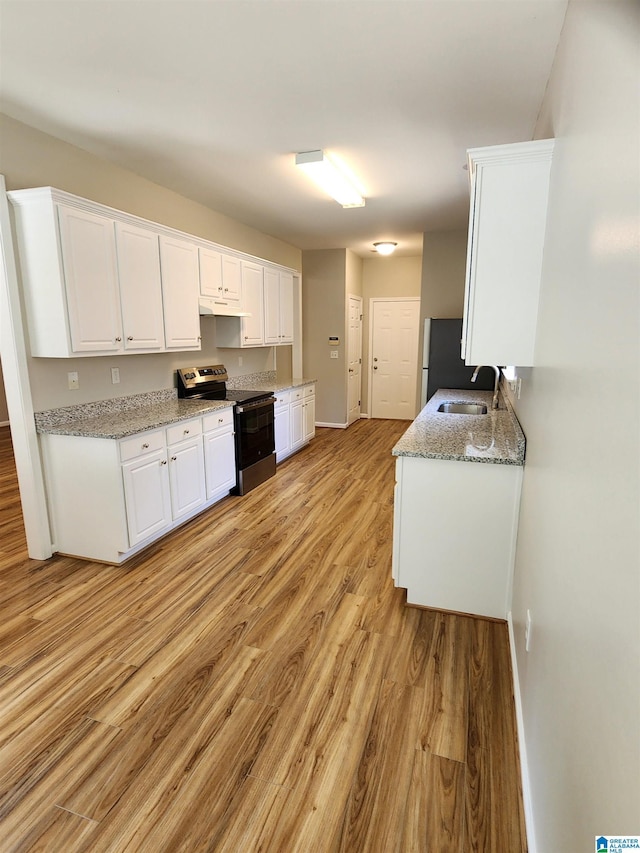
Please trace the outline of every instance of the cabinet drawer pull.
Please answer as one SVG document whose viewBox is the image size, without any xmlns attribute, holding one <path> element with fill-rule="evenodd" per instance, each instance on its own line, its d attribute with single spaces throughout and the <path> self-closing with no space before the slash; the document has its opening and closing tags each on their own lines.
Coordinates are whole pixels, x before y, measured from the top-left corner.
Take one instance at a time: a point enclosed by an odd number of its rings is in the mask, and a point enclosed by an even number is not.
<svg viewBox="0 0 640 853">
<path fill-rule="evenodd" d="M 223 418 L 219 418 L 218 421 L 219 425 L 220 424 L 224 423 L 224 419 Z"/>
<path fill-rule="evenodd" d="M 183 432 L 184 435 L 188 435 L 190 431 L 189 429 L 185 429 Z"/>
<path fill-rule="evenodd" d="M 150 445 L 148 444 L 150 443 L 143 443 L 142 448 L 143 449 L 148 449 Z"/>
<path fill-rule="evenodd" d="M 176 461 L 176 457 L 174 456 L 172 456 L 171 458 L 172 459 L 170 460 L 175 462 Z"/>
<path fill-rule="evenodd" d="M 161 460 L 161 465 L 167 465 L 167 460 L 165 459 L 166 460 Z"/>
</svg>

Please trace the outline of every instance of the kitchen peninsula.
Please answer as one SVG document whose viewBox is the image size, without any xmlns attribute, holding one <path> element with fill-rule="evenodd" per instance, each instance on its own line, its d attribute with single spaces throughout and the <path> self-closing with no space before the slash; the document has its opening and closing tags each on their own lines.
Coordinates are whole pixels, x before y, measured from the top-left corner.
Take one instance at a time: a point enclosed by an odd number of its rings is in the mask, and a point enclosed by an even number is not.
<svg viewBox="0 0 640 853">
<path fill-rule="evenodd" d="M 491 411 L 491 392 L 441 389 L 432 398 L 393 448 L 393 455 L 397 457 L 394 511 L 394 542 L 392 571 L 395 585 L 407 589 L 407 603 L 505 620 L 510 597 L 522 474 L 525 452 L 525 439 L 516 417 L 505 398 L 501 394 L 499 410 Z M 442 413 L 437 409 L 445 402 L 485 403 L 488 413 L 479 415 Z"/>
</svg>

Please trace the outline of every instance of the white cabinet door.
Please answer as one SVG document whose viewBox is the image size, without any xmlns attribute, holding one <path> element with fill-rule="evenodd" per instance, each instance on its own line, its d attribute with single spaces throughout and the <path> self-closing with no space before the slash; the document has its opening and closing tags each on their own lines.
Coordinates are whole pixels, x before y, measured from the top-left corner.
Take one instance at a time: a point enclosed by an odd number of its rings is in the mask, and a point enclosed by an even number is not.
<svg viewBox="0 0 640 853">
<path fill-rule="evenodd" d="M 263 276 L 263 267 L 259 265 L 242 261 L 242 299 L 243 309 L 251 313 L 251 317 L 243 317 L 241 325 L 242 346 L 259 346 L 264 344 Z"/>
<path fill-rule="evenodd" d="M 160 250 L 165 336 L 167 349 L 200 349 L 200 325 L 198 301 L 199 284 L 198 250 L 196 244 L 177 238 L 171 238 L 160 235 Z"/>
<path fill-rule="evenodd" d="M 236 484 L 236 472 L 234 436 L 232 431 L 227 430 L 222 432 L 212 431 L 204 434 L 204 452 L 207 499 L 211 498 L 220 493 L 232 489 Z"/>
<path fill-rule="evenodd" d="M 199 436 L 169 447 L 168 449 L 172 515 L 174 520 L 190 514 L 199 506 L 205 502 L 206 491 L 205 487 L 204 460 L 202 438 Z"/>
<path fill-rule="evenodd" d="M 164 348 L 164 327 L 158 234 L 134 225 L 115 222 L 118 272 L 122 312 L 124 346 L 125 350 L 160 350 Z"/>
<path fill-rule="evenodd" d="M 293 274 L 266 267 L 264 273 L 264 338 L 265 344 L 288 344 L 293 342 Z"/>
<path fill-rule="evenodd" d="M 291 448 L 295 449 L 304 443 L 304 418 L 303 401 L 301 398 L 292 402 L 290 407 L 291 421 Z"/>
<path fill-rule="evenodd" d="M 233 256 L 222 254 L 222 278 L 223 288 L 222 295 L 226 301 L 239 302 L 241 298 L 241 263 L 239 259 Z"/>
<path fill-rule="evenodd" d="M 462 347 L 462 357 L 471 365 L 483 364 L 533 366 L 538 308 L 553 139 L 472 150 L 468 152 L 470 173 L 472 181 Z"/>
<path fill-rule="evenodd" d="M 207 297 L 213 297 L 217 298 L 221 297 L 223 292 L 222 273 L 222 254 L 218 251 L 212 249 L 199 247 L 198 251 L 199 257 L 199 267 L 200 295 Z"/>
<path fill-rule="evenodd" d="M 306 442 L 312 439 L 315 435 L 315 396 L 305 396 L 303 404 L 303 429 L 304 441 Z"/>
<path fill-rule="evenodd" d="M 275 409 L 274 416 L 275 442 L 276 462 L 284 458 L 290 453 L 291 447 L 291 438 L 290 405 L 283 405 Z"/>
<path fill-rule="evenodd" d="M 278 344 L 281 342 L 280 319 L 280 274 L 278 270 L 266 267 L 264 271 L 264 340 L 265 344 Z"/>
<path fill-rule="evenodd" d="M 168 469 L 165 449 L 126 462 L 122 467 L 130 548 L 170 526 L 172 519 Z"/>
<path fill-rule="evenodd" d="M 280 343 L 285 344 L 293 343 L 294 335 L 294 309 L 293 286 L 293 274 L 286 272 L 280 272 L 280 281 L 279 294 L 280 308 L 279 312 L 280 316 Z"/>
<path fill-rule="evenodd" d="M 114 224 L 113 219 L 58 204 L 58 213 L 72 352 L 114 352 L 122 350 L 122 329 L 120 313 L 120 299 L 117 272 Z"/>
</svg>

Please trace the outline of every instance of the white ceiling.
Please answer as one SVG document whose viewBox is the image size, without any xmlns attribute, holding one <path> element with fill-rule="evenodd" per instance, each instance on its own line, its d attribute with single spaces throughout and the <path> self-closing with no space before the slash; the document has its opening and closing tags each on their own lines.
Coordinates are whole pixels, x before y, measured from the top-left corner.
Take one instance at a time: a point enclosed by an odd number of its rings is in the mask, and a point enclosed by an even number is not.
<svg viewBox="0 0 640 853">
<path fill-rule="evenodd" d="M 468 178 L 464 168 L 467 148 L 532 139 L 563 22 L 567 0 L 205 0 L 0 0 L 0 109 L 17 119 L 96 154 L 249 225 L 303 249 L 347 247 L 368 258 L 374 240 L 395 239 L 402 254 L 421 254 L 422 232 L 465 227 L 468 211 Z M 346 210 L 323 196 L 293 164 L 295 152 L 323 148 L 340 156 L 358 176 L 368 198 L 364 208 Z"/>
</svg>

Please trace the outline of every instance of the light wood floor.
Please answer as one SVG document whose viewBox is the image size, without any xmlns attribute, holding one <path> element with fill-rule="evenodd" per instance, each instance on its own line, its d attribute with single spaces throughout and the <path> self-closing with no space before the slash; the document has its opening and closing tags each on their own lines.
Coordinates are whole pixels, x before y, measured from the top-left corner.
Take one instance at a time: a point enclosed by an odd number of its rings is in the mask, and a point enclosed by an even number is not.
<svg viewBox="0 0 640 853">
<path fill-rule="evenodd" d="M 394 467 L 390 450 L 407 423 L 362 420 L 346 431 L 320 429 L 313 444 L 279 467 L 277 476 L 244 497 L 230 497 L 120 568 L 59 557 L 41 563 L 27 560 L 8 429 L 0 428 L 0 850 L 63 853 L 111 851 L 228 851 L 232 853 L 333 853 L 338 851 L 515 853 L 525 849 L 506 624 L 407 607 L 390 580 Z"/>
</svg>

